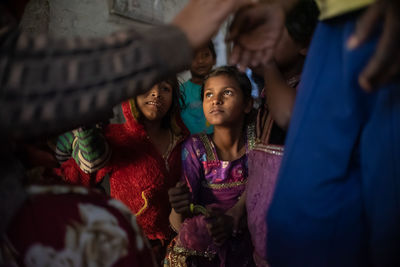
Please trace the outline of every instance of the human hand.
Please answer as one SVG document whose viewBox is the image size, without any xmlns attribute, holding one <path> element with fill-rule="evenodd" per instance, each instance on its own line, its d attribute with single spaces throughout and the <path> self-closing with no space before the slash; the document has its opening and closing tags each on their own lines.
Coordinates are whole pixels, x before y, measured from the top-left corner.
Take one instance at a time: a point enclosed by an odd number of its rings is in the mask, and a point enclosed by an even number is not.
<svg viewBox="0 0 400 267">
<path fill-rule="evenodd" d="M 217 246 L 221 246 L 228 240 L 232 233 L 233 225 L 233 219 L 231 216 L 224 214 L 219 211 L 215 210 L 212 210 L 207 213 L 206 217 L 207 223 L 206 227 L 214 242 Z"/>
<path fill-rule="evenodd" d="M 186 35 L 193 49 L 197 49 L 206 44 L 217 31 L 226 18 L 232 13 L 236 11 L 237 9 L 249 4 L 258 1 L 256 0 L 190 0 L 186 6 L 179 12 L 173 20 L 172 24 L 180 28 Z"/>
<path fill-rule="evenodd" d="M 380 21 L 383 21 L 383 30 L 375 52 L 364 69 L 358 77 L 359 83 L 362 88 L 367 91 L 372 91 L 380 85 L 384 83 L 389 82 L 400 75 L 400 1 L 396 0 L 378 0 L 373 4 L 371 5 L 358 21 L 355 32 L 353 34 L 348 40 L 347 44 L 349 49 L 353 49 L 357 47 L 367 40 L 369 36 L 373 33 Z"/>
<path fill-rule="evenodd" d="M 246 228 L 247 224 L 246 208 L 245 203 L 244 201 L 238 201 L 232 208 L 228 210 L 225 214 L 231 217 L 233 222 L 232 229 L 232 236 L 236 236 L 236 235 L 241 233 L 244 228 Z"/>
<path fill-rule="evenodd" d="M 262 3 L 243 8 L 237 12 L 230 28 L 227 38 L 228 41 L 233 41 L 234 45 L 230 60 L 230 64 L 239 64 L 239 68 L 243 70 L 247 67 L 254 67 L 267 64 L 273 57 L 275 47 L 281 36 L 284 25 L 285 17 L 285 10 L 284 6 L 278 3 Z"/>
<path fill-rule="evenodd" d="M 186 184 L 186 183 L 182 182 L 178 182 L 175 187 L 173 187 L 168 190 L 169 200 L 170 203 L 172 208 L 174 209 L 176 213 L 181 214 L 187 214 L 190 212 L 190 208 L 191 196 L 189 189 Z"/>
</svg>

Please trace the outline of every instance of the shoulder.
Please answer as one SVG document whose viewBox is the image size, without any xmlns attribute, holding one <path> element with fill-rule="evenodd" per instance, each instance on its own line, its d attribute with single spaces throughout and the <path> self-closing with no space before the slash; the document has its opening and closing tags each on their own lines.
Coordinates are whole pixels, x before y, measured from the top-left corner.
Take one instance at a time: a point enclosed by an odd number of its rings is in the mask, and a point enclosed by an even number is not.
<svg viewBox="0 0 400 267">
<path fill-rule="evenodd" d="M 182 147 L 183 154 L 185 154 L 194 153 L 198 159 L 199 158 L 200 158 L 203 153 L 204 155 L 205 150 L 203 140 L 202 142 L 203 137 L 203 134 L 194 134 L 187 138 Z"/>
<path fill-rule="evenodd" d="M 194 134 L 190 136 L 183 142 L 183 147 L 186 148 L 197 148 L 201 146 L 202 144 L 201 138 L 201 134 Z"/>
</svg>

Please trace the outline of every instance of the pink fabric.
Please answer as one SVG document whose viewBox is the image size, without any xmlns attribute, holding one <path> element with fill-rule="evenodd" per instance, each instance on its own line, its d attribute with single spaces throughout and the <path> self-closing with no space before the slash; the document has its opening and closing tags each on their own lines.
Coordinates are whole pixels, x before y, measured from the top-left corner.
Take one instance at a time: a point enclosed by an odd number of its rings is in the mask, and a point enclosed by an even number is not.
<svg viewBox="0 0 400 267">
<path fill-rule="evenodd" d="M 255 149 L 249 153 L 249 177 L 247 187 L 247 197 L 246 202 L 248 217 L 248 227 L 251 234 L 255 252 L 264 259 L 266 259 L 266 238 L 267 234 L 266 215 L 271 202 L 281 162 L 283 156 L 276 155 Z"/>
</svg>

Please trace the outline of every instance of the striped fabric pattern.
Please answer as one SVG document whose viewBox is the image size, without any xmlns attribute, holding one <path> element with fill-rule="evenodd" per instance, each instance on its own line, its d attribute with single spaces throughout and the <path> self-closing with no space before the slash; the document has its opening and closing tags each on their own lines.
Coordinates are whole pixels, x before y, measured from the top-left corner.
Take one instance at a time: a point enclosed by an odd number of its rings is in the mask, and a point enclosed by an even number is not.
<svg viewBox="0 0 400 267">
<path fill-rule="evenodd" d="M 111 155 L 111 152 L 108 143 L 98 127 L 88 128 L 82 127 L 75 130 L 63 134 L 58 137 L 56 148 L 56 157 L 60 164 L 66 161 L 72 157 L 84 173 L 93 173 L 106 165 Z"/>
<path fill-rule="evenodd" d="M 168 76 L 183 70 L 190 65 L 192 51 L 183 32 L 173 26 L 157 26 L 141 34 L 132 30 L 125 30 L 106 37 L 98 38 L 78 38 L 55 39 L 46 35 L 31 35 L 19 32 L 17 28 L 10 25 L 1 25 L 5 21 L 0 18 L 0 132 L 18 137 L 37 136 L 44 133 L 64 132 L 82 125 L 90 125 L 107 117 L 113 106 L 150 88 L 156 83 Z"/>
<path fill-rule="evenodd" d="M 79 128 L 76 132 L 76 136 L 75 141 L 73 144 L 73 152 L 72 156 L 81 169 L 86 173 L 91 173 L 95 172 L 106 165 L 111 155 L 111 152 L 109 146 L 104 137 L 101 133 L 99 128 L 95 128 L 87 129 Z"/>
<path fill-rule="evenodd" d="M 72 145 L 74 141 L 75 137 L 72 131 L 63 134 L 58 137 L 57 140 L 56 146 L 55 155 L 59 163 L 61 164 L 66 161 L 71 157 L 72 153 Z"/>
</svg>

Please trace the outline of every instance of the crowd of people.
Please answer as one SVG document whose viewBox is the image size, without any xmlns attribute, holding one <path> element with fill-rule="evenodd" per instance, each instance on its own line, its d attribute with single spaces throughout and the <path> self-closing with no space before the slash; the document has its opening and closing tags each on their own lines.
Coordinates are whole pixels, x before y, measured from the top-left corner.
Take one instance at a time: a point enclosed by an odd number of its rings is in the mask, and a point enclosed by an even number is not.
<svg viewBox="0 0 400 267">
<path fill-rule="evenodd" d="M 300 0 L 261 1 L 245 0 L 190 0 L 168 25 L 156 26 L 142 35 L 131 29 L 102 38 L 74 38 L 59 40 L 46 35 L 32 36 L 17 29 L 26 0 L 2 0 L 0 4 L 0 135 L 4 139 L 0 159 L 0 266 L 228 266 L 389 266 L 400 266 L 400 71 L 400 4 L 394 0 L 332 0 L 328 1 Z M 230 65 L 214 67 L 217 57 L 211 37 L 230 15 L 234 15 L 227 36 L 227 41 L 232 43 Z M 124 123 L 109 123 L 112 108 L 117 105 L 122 109 Z M 190 69 L 191 78 L 181 85 L 177 78 L 177 72 Z M 259 104 L 255 106 L 250 78 L 259 86 Z M 252 69 L 252 77 L 246 76 L 245 68 Z"/>
</svg>

